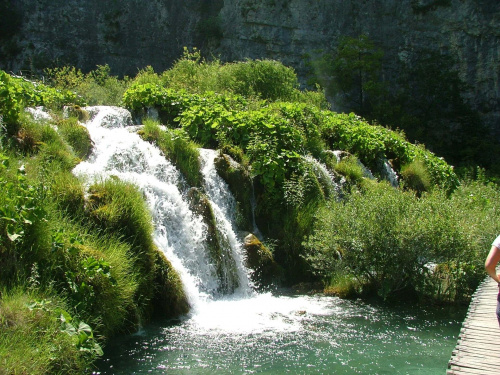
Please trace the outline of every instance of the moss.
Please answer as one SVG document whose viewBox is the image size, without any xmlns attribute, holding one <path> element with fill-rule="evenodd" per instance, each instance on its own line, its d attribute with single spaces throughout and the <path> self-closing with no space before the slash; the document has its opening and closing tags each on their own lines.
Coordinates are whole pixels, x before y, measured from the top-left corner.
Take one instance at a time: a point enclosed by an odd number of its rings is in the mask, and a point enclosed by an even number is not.
<svg viewBox="0 0 500 375">
<path fill-rule="evenodd" d="M 57 207 L 75 217 L 83 213 L 85 201 L 84 194 L 84 188 L 80 182 L 73 174 L 67 173 L 55 173 L 53 176 L 53 181 L 50 190 L 51 197 L 55 202 Z"/>
<path fill-rule="evenodd" d="M 155 293 L 152 302 L 154 309 L 153 314 L 155 317 L 170 318 L 188 313 L 190 307 L 185 294 L 180 277 L 170 262 L 161 251 L 156 250 L 154 254 L 155 271 L 154 276 Z"/>
<path fill-rule="evenodd" d="M 244 244 L 244 248 L 246 255 L 246 266 L 253 271 L 251 275 L 252 281 L 257 288 L 266 288 L 274 284 L 277 284 L 283 277 L 283 271 L 280 266 L 276 263 L 270 250 L 262 244 L 260 240 L 253 234 L 250 234 L 245 237 Z"/>
<path fill-rule="evenodd" d="M 238 227 L 242 230 L 248 231 L 253 230 L 253 215 L 251 202 L 252 190 L 252 184 L 250 174 L 242 165 L 237 163 L 228 155 L 220 154 L 215 160 L 215 166 L 219 175 L 227 184 L 237 203 L 237 208 Z"/>
<path fill-rule="evenodd" d="M 182 131 L 177 132 L 170 130 L 162 130 L 157 121 L 150 119 L 146 119 L 144 128 L 140 131 L 139 135 L 145 140 L 156 144 L 170 161 L 176 166 L 185 178 L 188 184 L 195 187 L 200 187 L 203 179 L 200 170 L 201 170 L 198 146 L 193 142 L 186 138 Z"/>
<path fill-rule="evenodd" d="M 67 119 L 61 120 L 57 123 L 58 129 L 61 134 L 67 143 L 71 146 L 75 153 L 77 157 L 83 159 L 87 158 L 90 154 L 92 150 L 92 142 L 88 130 L 84 126 L 80 125 L 75 117 Z"/>
<path fill-rule="evenodd" d="M 221 233 L 217 230 L 216 220 L 210 202 L 207 197 L 196 188 L 191 188 L 188 193 L 188 197 L 191 209 L 195 214 L 200 215 L 207 226 L 207 234 L 205 239 L 205 243 L 211 260 L 215 266 L 216 274 L 219 281 L 219 288 L 218 292 L 223 293 L 232 293 L 238 284 L 238 277 L 236 271 L 236 265 L 232 256 L 226 252 L 230 251 L 229 244 Z"/>
<path fill-rule="evenodd" d="M 130 244 L 139 254 L 143 252 L 147 254 L 151 252 L 153 247 L 152 238 L 153 229 L 151 216 L 146 206 L 142 196 L 136 186 L 117 180 L 109 179 L 101 183 L 96 183 L 89 188 L 89 195 L 87 207 L 87 213 L 96 226 L 122 237 L 124 241 Z"/>
</svg>

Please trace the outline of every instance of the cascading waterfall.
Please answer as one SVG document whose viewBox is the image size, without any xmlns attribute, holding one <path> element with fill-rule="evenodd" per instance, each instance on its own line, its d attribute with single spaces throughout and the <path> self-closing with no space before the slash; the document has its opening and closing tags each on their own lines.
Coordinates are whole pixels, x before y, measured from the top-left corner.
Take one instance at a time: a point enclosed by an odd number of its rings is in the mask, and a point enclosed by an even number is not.
<svg viewBox="0 0 500 375">
<path fill-rule="evenodd" d="M 387 159 L 383 159 L 383 174 L 385 178 L 389 181 L 392 186 L 396 188 L 399 187 L 398 177 L 396 173 Z"/>
<path fill-rule="evenodd" d="M 215 150 L 200 150 L 205 185 L 204 192 L 210 201 L 225 254 L 231 256 L 237 271 L 238 293 L 222 297 L 218 295 L 220 281 L 209 258 L 205 244 L 207 226 L 201 217 L 191 211 L 187 198 L 188 187 L 182 176 L 157 148 L 142 140 L 135 132 L 128 111 L 114 107 L 90 107 L 91 120 L 86 124 L 95 146 L 90 158 L 76 167 L 73 173 L 86 179 L 87 183 L 114 176 L 137 185 L 145 195 L 153 217 L 156 243 L 180 274 L 192 308 L 189 317 L 175 324 L 146 326 L 137 335 L 124 337 L 129 342 L 123 347 L 117 341 L 114 352 L 112 342 L 106 349 L 107 356 L 96 374 L 165 373 L 179 374 L 190 373 L 207 374 L 216 372 L 227 373 L 283 373 L 292 371 L 298 373 L 376 373 L 381 369 L 391 368 L 418 369 L 422 366 L 416 359 L 430 358 L 428 366 L 434 366 L 434 357 L 428 352 L 438 333 L 428 333 L 431 327 L 451 326 L 450 318 L 430 325 L 426 316 L 418 326 L 412 310 L 401 318 L 392 318 L 393 313 L 384 311 L 356 301 L 344 301 L 331 297 L 307 296 L 292 296 L 252 293 L 242 262 L 241 248 L 234 230 L 234 201 L 226 185 L 217 174 L 214 165 Z M 387 323 L 391 318 L 395 329 L 387 331 Z M 414 338 L 418 331 L 422 332 L 419 337 L 430 336 L 428 340 Z M 450 335 L 440 331 L 442 343 Z M 409 365 L 409 358 L 416 358 Z"/>
<path fill-rule="evenodd" d="M 332 173 L 328 170 L 326 166 L 313 157 L 308 155 L 304 159 L 314 167 L 315 173 L 324 184 L 326 184 L 328 196 L 334 196 L 338 197 L 342 195 L 342 190 L 341 185 L 336 182 L 334 177 Z"/>
<path fill-rule="evenodd" d="M 228 267 L 234 267 L 238 277 L 238 294 L 249 295 L 252 293 L 248 275 L 244 267 L 242 266 L 243 262 L 241 243 L 238 239 L 234 230 L 235 222 L 236 202 L 224 180 L 217 174 L 214 161 L 217 154 L 216 150 L 200 149 L 200 155 L 202 162 L 202 174 L 204 178 L 205 188 L 207 194 L 210 200 L 217 224 L 217 228 L 221 239 L 221 247 L 227 255 L 228 259 L 226 263 Z"/>
<path fill-rule="evenodd" d="M 94 144 L 94 150 L 88 161 L 80 163 L 74 170 L 75 175 L 84 177 L 90 183 L 96 179 L 103 179 L 114 176 L 137 185 L 144 194 L 153 217 L 155 232 L 155 243 L 163 251 L 181 276 L 190 303 L 195 312 L 200 303 L 216 295 L 219 287 L 219 281 L 215 275 L 214 266 L 208 257 L 204 244 L 206 233 L 206 226 L 201 218 L 191 211 L 181 189 L 185 184 L 182 177 L 175 167 L 163 156 L 159 149 L 139 137 L 133 130 L 130 113 L 122 108 L 112 107 L 87 107 L 91 120 L 86 124 Z M 237 241 L 229 221 L 223 218 L 232 207 L 224 207 L 223 202 L 228 199 L 228 191 L 223 195 L 217 195 L 218 185 L 212 186 L 216 179 L 208 169 L 206 173 L 207 189 L 214 200 L 218 202 L 214 207 L 217 219 L 223 226 L 222 231 L 230 244 L 232 256 L 240 257 Z M 238 269 L 240 287 L 249 289 L 247 277 L 240 265 Z M 241 264 L 240 258 L 236 263 Z"/>
</svg>

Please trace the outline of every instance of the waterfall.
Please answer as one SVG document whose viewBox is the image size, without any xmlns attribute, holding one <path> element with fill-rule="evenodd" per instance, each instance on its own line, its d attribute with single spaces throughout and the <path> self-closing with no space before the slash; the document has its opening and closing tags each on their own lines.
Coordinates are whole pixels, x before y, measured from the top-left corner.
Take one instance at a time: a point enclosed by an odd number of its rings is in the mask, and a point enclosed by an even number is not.
<svg viewBox="0 0 500 375">
<path fill-rule="evenodd" d="M 202 218 L 191 211 L 182 188 L 187 185 L 179 171 L 166 159 L 158 148 L 143 140 L 133 130 L 130 113 L 124 109 L 116 107 L 99 107 L 84 108 L 90 115 L 90 120 L 85 124 L 94 143 L 93 153 L 88 160 L 81 163 L 73 170 L 74 174 L 82 178 L 89 184 L 97 180 L 115 176 L 124 181 L 133 183 L 143 192 L 153 218 L 155 243 L 171 262 L 180 275 L 192 309 L 196 311 L 203 302 L 214 298 L 219 288 L 219 280 L 205 248 L 206 228 Z M 201 150 L 206 159 L 204 172 L 207 192 L 211 200 L 218 225 L 230 245 L 230 252 L 237 266 L 240 290 L 249 290 L 248 278 L 243 270 L 238 242 L 231 226 L 231 214 L 232 206 L 229 191 L 221 185 L 209 161 L 209 152 Z"/>
<path fill-rule="evenodd" d="M 383 159 L 382 162 L 383 165 L 381 174 L 383 178 L 390 182 L 391 185 L 396 188 L 399 187 L 398 177 L 396 173 L 387 159 Z"/>
<path fill-rule="evenodd" d="M 202 163 L 202 174 L 204 178 L 205 190 L 210 200 L 217 224 L 218 231 L 222 241 L 221 246 L 232 260 L 230 266 L 234 266 L 237 273 L 239 286 L 238 293 L 245 295 L 250 294 L 252 290 L 247 272 L 243 265 L 244 261 L 241 246 L 241 241 L 238 240 L 234 230 L 235 224 L 236 202 L 224 180 L 218 175 L 215 166 L 215 158 L 217 154 L 216 150 L 200 149 L 200 156 Z"/>
<path fill-rule="evenodd" d="M 323 184 L 326 189 L 325 194 L 326 192 L 327 197 L 333 196 L 334 197 L 338 197 L 342 195 L 341 185 L 336 182 L 333 173 L 329 171 L 327 167 L 312 156 L 309 155 L 305 157 L 306 161 L 311 164 L 316 175 L 319 181 Z"/>
</svg>

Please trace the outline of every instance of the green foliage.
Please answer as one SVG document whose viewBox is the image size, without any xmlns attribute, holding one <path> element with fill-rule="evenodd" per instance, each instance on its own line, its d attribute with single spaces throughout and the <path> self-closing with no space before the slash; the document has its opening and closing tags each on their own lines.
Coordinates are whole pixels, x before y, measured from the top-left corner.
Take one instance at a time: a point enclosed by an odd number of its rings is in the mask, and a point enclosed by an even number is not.
<svg viewBox="0 0 500 375">
<path fill-rule="evenodd" d="M 162 130 L 157 122 L 151 119 L 144 120 L 144 127 L 141 132 L 141 136 L 146 140 L 153 142 L 160 148 L 165 155 L 181 172 L 190 186 L 201 186 L 202 180 L 199 157 L 198 146 L 190 140 L 182 130 L 175 131 L 171 130 Z"/>
<path fill-rule="evenodd" d="M 404 187 L 414 190 L 419 196 L 424 192 L 430 190 L 431 186 L 430 176 L 424 164 L 421 160 L 416 159 L 409 164 L 402 166 L 400 174 L 403 179 Z"/>
<path fill-rule="evenodd" d="M 111 74 L 111 68 L 107 65 L 97 65 L 97 68 L 85 74 L 80 70 L 74 67 L 67 66 L 50 69 L 46 69 L 45 72 L 52 85 L 57 88 L 66 90 L 70 90 L 78 94 L 79 100 L 74 103 L 81 105 L 85 103 L 88 105 L 120 105 L 123 94 L 128 85 L 128 77 L 121 80 Z"/>
<path fill-rule="evenodd" d="M 39 221 L 44 221 L 45 213 L 40 203 L 44 195 L 43 186 L 39 185 L 32 185 L 27 181 L 25 169 L 24 165 L 18 168 L 16 178 L 12 180 L 0 176 L 0 185 L 4 194 L 2 194 L 0 210 L 0 231 L 1 229 L 0 245 L 9 252 L 13 252 L 16 244 L 22 242 L 26 233 L 26 228 Z M 9 158 L 2 154 L 0 154 L 1 165 L 4 170 L 9 167 Z M 2 279 L 6 281 L 10 278 L 3 275 Z"/>
<path fill-rule="evenodd" d="M 375 167 L 377 159 L 382 158 L 391 159 L 398 170 L 399 166 L 407 164 L 416 159 L 422 160 L 431 176 L 432 183 L 451 191 L 459 185 L 458 179 L 451 166 L 443 160 L 421 146 L 415 145 L 407 141 L 403 133 L 396 132 L 378 125 L 371 125 L 354 114 L 343 114 L 327 113 L 321 128 L 322 135 L 331 149 L 345 150 L 356 155 L 361 161 L 370 168 Z"/>
<path fill-rule="evenodd" d="M 89 351 L 81 351 L 82 346 L 78 346 L 77 342 L 62 329 L 59 314 L 65 307 L 61 301 L 53 298 L 47 300 L 44 296 L 31 291 L 17 288 L 7 293 L 5 291 L 1 294 L 0 305 L 0 365 L 3 371 L 8 374 L 61 374 L 65 373 L 82 374 L 98 353 Z M 98 345 L 93 339 L 86 341 Z M 91 328 L 87 326 L 87 330 Z"/>
<path fill-rule="evenodd" d="M 196 102 L 196 96 L 189 96 L 183 91 L 175 91 L 170 89 L 166 89 L 157 84 L 150 83 L 139 85 L 132 84 L 128 90 L 124 93 L 123 100 L 124 105 L 136 113 L 142 113 L 149 107 L 158 109 L 163 120 L 168 123 L 172 122 L 179 114 L 184 109 L 188 107 L 192 102 Z"/>
<path fill-rule="evenodd" d="M 294 70 L 276 61 L 270 60 L 250 60 L 239 62 L 222 64 L 219 60 L 209 61 L 202 58 L 199 50 L 195 48 L 191 51 L 185 47 L 182 57 L 176 62 L 172 68 L 164 72 L 159 76 L 153 72 L 151 67 L 141 71 L 131 83 L 131 88 L 143 85 L 157 86 L 170 89 L 174 92 L 186 91 L 192 94 L 204 94 L 211 91 L 226 95 L 232 94 L 274 101 L 281 100 L 285 101 L 292 100 L 302 101 L 326 107 L 327 103 L 323 93 L 319 90 L 307 92 L 298 92 L 298 80 Z M 125 101 L 126 106 L 136 109 L 129 102 Z M 150 106 L 149 101 L 143 101 L 143 106 Z M 151 86 L 148 90 L 152 90 Z"/>
<path fill-rule="evenodd" d="M 298 82 L 297 77 L 293 69 L 286 67 L 277 61 L 269 60 L 247 60 L 247 61 L 224 65 L 223 72 L 231 77 L 232 80 L 227 79 L 226 83 L 232 92 L 248 97 L 255 96 L 261 99 L 265 99 L 273 101 L 281 100 L 286 101 L 295 99 L 296 90 L 298 87 Z"/>
<path fill-rule="evenodd" d="M 26 106 L 45 106 L 51 108 L 60 108 L 64 105 L 72 103 L 78 104 L 80 102 L 73 92 L 66 90 L 59 90 L 40 83 L 33 83 L 23 78 L 10 76 L 0 69 L 0 115 L 2 119 L 0 123 L 4 129 L 3 129 L 10 137 L 18 132 L 18 123 L 21 112 Z"/>
<path fill-rule="evenodd" d="M 1 289 L 0 367 L 14 373 L 83 373 L 89 365 L 101 352 L 98 341 L 121 332 L 134 330 L 140 320 L 145 321 L 152 315 L 170 316 L 187 312 L 188 308 L 179 277 L 166 261 L 158 261 L 158 251 L 152 243 L 151 218 L 140 193 L 132 186 L 113 181 L 94 184 L 90 198 L 86 200 L 82 183 L 70 173 L 78 160 L 74 153 L 83 158 L 89 153 L 90 141 L 87 131 L 74 118 L 37 122 L 21 109 L 31 96 L 32 84 L 22 79 L 20 85 L 14 80 L 19 90 L 18 114 L 14 133 L 1 132 L 2 146 L 0 157 L 0 284 Z M 11 312 L 6 313 L 6 296 L 19 286 L 48 297 L 29 305 L 36 319 L 43 314 L 48 318 L 40 324 L 24 313 L 24 307 L 16 303 Z M 21 316 L 23 321 L 5 324 L 3 317 Z M 49 306 L 49 300 L 65 300 L 67 306 Z"/>
<path fill-rule="evenodd" d="M 419 199 L 412 194 L 401 192 L 385 184 L 365 184 L 363 194 L 353 194 L 344 202 L 334 202 L 318 211 L 313 233 L 306 243 L 309 263 L 326 278 L 333 274 L 353 275 L 364 289 L 374 288 L 380 296 L 387 298 L 401 291 L 414 291 L 425 297 L 456 301 L 467 300 L 484 276 L 483 264 L 489 244 L 496 233 L 495 226 L 489 221 L 497 210 L 492 202 L 498 197 L 499 189 L 493 186 L 487 187 L 474 182 L 461 186 L 449 199 L 444 192 L 437 189 Z M 465 204 L 466 194 L 470 194 L 469 204 Z M 480 200 L 481 206 L 473 203 Z"/>
<path fill-rule="evenodd" d="M 11 127 L 17 123 L 17 120 L 22 107 L 21 102 L 21 98 L 22 88 L 14 83 L 14 80 L 5 72 L 0 70 L 0 115 L 3 117 L 1 122 L 7 126 Z M 14 133 L 11 129 L 8 133 Z"/>
<path fill-rule="evenodd" d="M 101 347 L 94 339 L 93 332 L 90 326 L 83 322 L 73 318 L 70 314 L 63 310 L 61 310 L 60 320 L 61 322 L 61 331 L 69 335 L 75 341 L 75 345 L 77 349 L 81 351 L 90 353 L 94 355 L 100 356 L 104 355 Z"/>
</svg>

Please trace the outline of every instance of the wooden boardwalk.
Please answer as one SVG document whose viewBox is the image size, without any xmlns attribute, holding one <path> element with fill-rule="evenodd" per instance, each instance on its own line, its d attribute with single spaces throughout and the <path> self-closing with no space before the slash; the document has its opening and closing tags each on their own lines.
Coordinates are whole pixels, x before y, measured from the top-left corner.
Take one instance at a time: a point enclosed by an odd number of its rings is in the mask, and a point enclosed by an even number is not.
<svg viewBox="0 0 500 375">
<path fill-rule="evenodd" d="M 496 311 L 497 297 L 499 289 L 495 281 L 487 277 L 474 294 L 465 319 L 459 335 L 458 341 L 448 365 L 447 375 L 464 375 L 468 374 L 477 375 L 500 375 L 500 330 L 495 311 Z"/>
</svg>

